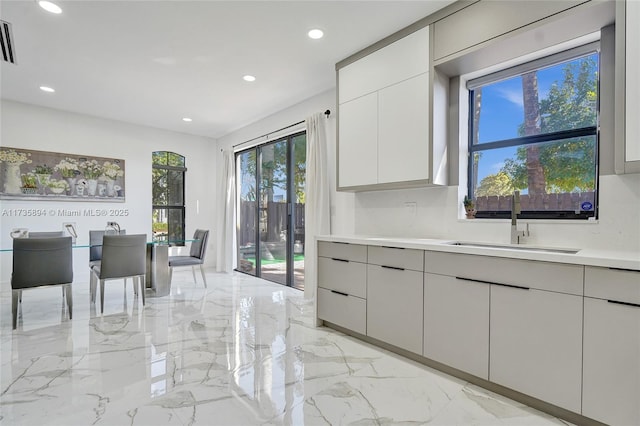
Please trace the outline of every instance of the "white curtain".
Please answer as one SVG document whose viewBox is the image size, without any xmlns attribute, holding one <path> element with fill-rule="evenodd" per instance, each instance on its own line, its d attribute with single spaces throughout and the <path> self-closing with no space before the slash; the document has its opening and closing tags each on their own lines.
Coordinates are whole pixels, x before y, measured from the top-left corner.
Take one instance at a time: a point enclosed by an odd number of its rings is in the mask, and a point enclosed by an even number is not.
<svg viewBox="0 0 640 426">
<path fill-rule="evenodd" d="M 232 150 L 224 150 L 222 153 L 222 166 L 219 180 L 220 184 L 218 192 L 218 198 L 220 201 L 217 206 L 216 259 L 216 270 L 219 272 L 230 272 L 233 270 L 234 236 L 234 214 L 235 192 L 235 179 L 234 156 Z"/>
<path fill-rule="evenodd" d="M 330 233 L 330 181 L 328 171 L 328 153 L 326 131 L 326 117 L 321 113 L 316 113 L 306 119 L 306 195 L 305 218 L 305 298 L 312 298 L 316 297 L 317 281 L 316 248 L 315 237 L 319 235 L 325 235 Z"/>
</svg>

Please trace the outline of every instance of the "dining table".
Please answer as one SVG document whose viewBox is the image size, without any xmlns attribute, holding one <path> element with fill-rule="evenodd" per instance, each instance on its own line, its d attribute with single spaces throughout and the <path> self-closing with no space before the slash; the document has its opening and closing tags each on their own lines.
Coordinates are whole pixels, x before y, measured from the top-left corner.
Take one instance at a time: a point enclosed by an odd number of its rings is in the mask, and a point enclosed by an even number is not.
<svg viewBox="0 0 640 426">
<path fill-rule="evenodd" d="M 172 240 L 148 241 L 146 247 L 146 272 L 145 279 L 146 297 L 162 297 L 170 294 L 171 286 L 169 264 L 169 248 L 178 244 L 191 243 L 198 241 L 197 239 L 186 239 L 182 240 Z M 71 248 L 75 250 L 82 249 L 88 249 L 100 245 L 78 244 L 73 244 Z M 13 248 L 0 248 L 0 253 L 5 252 L 12 252 Z"/>
</svg>

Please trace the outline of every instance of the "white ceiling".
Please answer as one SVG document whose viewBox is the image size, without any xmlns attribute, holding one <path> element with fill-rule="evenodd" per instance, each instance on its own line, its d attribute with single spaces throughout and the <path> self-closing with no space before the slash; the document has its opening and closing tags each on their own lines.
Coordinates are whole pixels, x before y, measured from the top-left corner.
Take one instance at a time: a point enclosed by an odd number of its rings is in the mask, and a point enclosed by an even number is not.
<svg viewBox="0 0 640 426">
<path fill-rule="evenodd" d="M 6 99 L 202 136 L 217 138 L 336 86 L 334 63 L 451 3 L 451 0 L 401 1 L 58 1 L 64 12 L 59 15 L 51 14 L 40 8 L 35 0 L 8 1 L 0 0 L 0 18 L 12 24 L 17 65 L 2 62 L 0 95 Z M 305 33 L 315 27 L 325 30 L 324 39 L 310 40 Z M 254 74 L 258 79 L 251 84 L 241 80 L 244 74 Z M 57 91 L 51 94 L 38 90 L 43 85 L 52 87 Z M 194 122 L 184 123 L 182 117 L 190 117 Z"/>
</svg>

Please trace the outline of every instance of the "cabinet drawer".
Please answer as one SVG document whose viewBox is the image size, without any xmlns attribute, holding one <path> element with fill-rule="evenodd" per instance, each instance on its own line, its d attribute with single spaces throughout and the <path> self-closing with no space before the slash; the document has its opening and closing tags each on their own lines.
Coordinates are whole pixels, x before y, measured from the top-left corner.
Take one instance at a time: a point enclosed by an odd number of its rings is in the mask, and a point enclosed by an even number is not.
<svg viewBox="0 0 640 426">
<path fill-rule="evenodd" d="M 333 290 L 363 298 L 366 298 L 366 264 L 362 263 L 320 257 L 318 260 L 318 287 Z"/>
<path fill-rule="evenodd" d="M 418 354 L 422 354 L 423 338 L 423 273 L 419 271 L 390 269 L 375 265 L 368 265 L 367 312 L 367 335 L 393 345 Z"/>
<path fill-rule="evenodd" d="M 417 271 L 423 271 L 423 250 L 398 248 L 392 247 L 368 246 L 368 263 L 383 266 L 387 266 L 412 270 Z"/>
<path fill-rule="evenodd" d="M 363 245 L 344 243 L 318 241 L 318 256 L 322 257 L 333 258 L 358 262 L 365 263 L 367 262 L 367 246 Z"/>
<path fill-rule="evenodd" d="M 629 303 L 640 304 L 640 271 L 629 271 L 587 266 L 585 269 L 585 296 L 608 300 L 612 300 Z"/>
<path fill-rule="evenodd" d="M 425 272 L 459 277 L 501 284 L 506 284 L 530 288 L 577 295 L 583 295 L 583 266 L 536 261 L 485 256 L 425 251 Z"/>
<path fill-rule="evenodd" d="M 366 334 L 366 300 L 352 296 L 339 294 L 326 289 L 318 288 L 318 317 L 321 319 L 362 334 Z"/>
</svg>

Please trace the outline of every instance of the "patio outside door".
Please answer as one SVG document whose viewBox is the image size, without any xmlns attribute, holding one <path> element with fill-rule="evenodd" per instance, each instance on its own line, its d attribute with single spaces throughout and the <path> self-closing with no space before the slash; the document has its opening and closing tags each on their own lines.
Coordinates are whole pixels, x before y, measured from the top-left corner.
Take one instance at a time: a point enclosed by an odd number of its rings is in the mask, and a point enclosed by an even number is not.
<svg viewBox="0 0 640 426">
<path fill-rule="evenodd" d="M 304 290 L 304 216 L 306 153 L 306 133 L 298 133 L 236 154 L 236 164 L 238 188 L 237 217 L 237 237 L 238 263 L 237 270 L 288 286 Z"/>
</svg>

